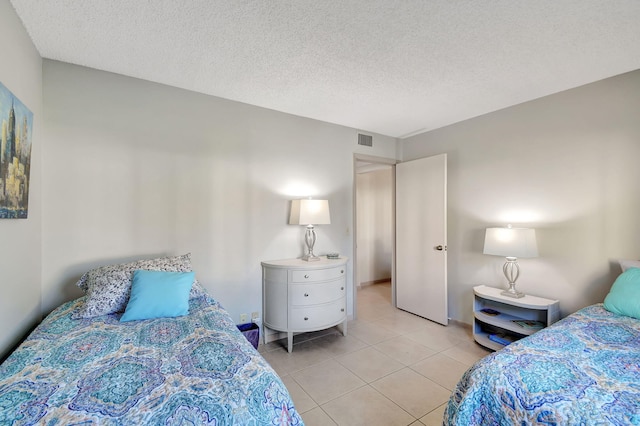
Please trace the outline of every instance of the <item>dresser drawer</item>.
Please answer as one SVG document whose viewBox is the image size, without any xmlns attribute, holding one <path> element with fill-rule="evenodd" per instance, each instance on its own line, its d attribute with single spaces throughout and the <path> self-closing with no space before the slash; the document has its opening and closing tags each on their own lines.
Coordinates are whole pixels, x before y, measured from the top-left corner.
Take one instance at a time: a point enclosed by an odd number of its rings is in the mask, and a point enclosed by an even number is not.
<svg viewBox="0 0 640 426">
<path fill-rule="evenodd" d="M 308 270 L 295 270 L 291 271 L 292 283 L 312 282 L 325 281 L 334 279 L 345 276 L 345 266 L 338 266 L 338 267 L 322 269 Z"/>
<path fill-rule="evenodd" d="M 346 319 L 345 298 L 343 298 L 334 302 L 321 305 L 306 307 L 292 307 L 289 329 L 293 331 L 298 331 L 313 330 L 332 326 Z"/>
<path fill-rule="evenodd" d="M 313 284 L 297 284 L 291 285 L 291 296 L 290 303 L 295 306 L 302 305 L 312 305 L 328 303 L 345 297 L 345 279 L 339 279 L 337 280 Z"/>
</svg>

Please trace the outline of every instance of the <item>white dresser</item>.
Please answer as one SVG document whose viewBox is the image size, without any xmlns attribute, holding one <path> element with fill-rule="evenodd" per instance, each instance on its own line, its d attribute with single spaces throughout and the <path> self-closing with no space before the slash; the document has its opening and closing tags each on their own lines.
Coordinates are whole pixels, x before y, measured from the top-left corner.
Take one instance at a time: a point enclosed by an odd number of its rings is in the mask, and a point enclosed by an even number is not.
<svg viewBox="0 0 640 426">
<path fill-rule="evenodd" d="M 276 260 L 262 262 L 263 282 L 263 327 L 287 333 L 288 341 L 288 352 L 292 351 L 293 333 L 316 331 L 342 324 L 342 332 L 346 337 L 347 329 L 346 292 L 346 270 L 347 258 L 331 259 L 321 256 L 321 260 L 309 262 L 299 259 Z M 266 329 L 263 334 L 266 343 Z"/>
</svg>

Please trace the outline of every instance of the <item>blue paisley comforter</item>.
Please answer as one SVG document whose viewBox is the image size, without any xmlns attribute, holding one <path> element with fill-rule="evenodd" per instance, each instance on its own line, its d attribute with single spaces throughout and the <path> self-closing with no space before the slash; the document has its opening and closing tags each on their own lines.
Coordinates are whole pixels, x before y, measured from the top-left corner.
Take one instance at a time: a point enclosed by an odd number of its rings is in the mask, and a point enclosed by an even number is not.
<svg viewBox="0 0 640 426">
<path fill-rule="evenodd" d="M 599 304 L 583 309 L 555 324 L 482 359 L 466 372 L 452 394 L 445 412 L 444 424 L 452 425 L 640 425 L 640 320 L 609 313 Z"/>
<path fill-rule="evenodd" d="M 217 425 L 299 425 L 303 424 L 282 381 L 239 331 L 226 311 L 209 296 L 190 299 L 190 314 L 183 317 L 119 323 L 120 313 L 79 320 L 71 318 L 72 312 L 80 306 L 83 298 L 66 303 L 53 311 L 0 367 L 0 424 L 39 424 L 54 425 L 89 424 L 112 425 L 208 424 Z"/>
</svg>

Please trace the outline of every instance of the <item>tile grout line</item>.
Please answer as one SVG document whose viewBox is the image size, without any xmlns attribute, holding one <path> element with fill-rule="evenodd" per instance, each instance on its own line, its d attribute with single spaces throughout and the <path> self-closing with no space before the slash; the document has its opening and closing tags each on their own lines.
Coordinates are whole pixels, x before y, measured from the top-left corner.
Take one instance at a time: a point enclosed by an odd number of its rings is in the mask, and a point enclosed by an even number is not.
<svg viewBox="0 0 640 426">
<path fill-rule="evenodd" d="M 283 376 L 288 376 L 315 406 L 306 410 L 302 415 L 318 408 L 327 418 L 340 425 L 325 409 L 327 405 L 351 393 L 367 388 L 379 395 L 413 419 L 409 424 L 424 425 L 420 419 L 441 408 L 446 402 L 433 408 L 420 417 L 416 417 L 376 388 L 374 384 L 405 369 L 421 377 L 428 382 L 449 392 L 453 392 L 448 387 L 440 384 L 416 369 L 416 365 L 438 355 L 442 355 L 447 359 L 468 368 L 470 365 L 444 353 L 458 347 L 454 353 L 461 359 L 473 359 L 476 355 L 471 347 L 465 347 L 469 338 L 468 334 L 449 327 L 445 329 L 432 328 L 427 319 L 398 313 L 403 311 L 396 309 L 390 312 L 386 311 L 378 315 L 358 315 L 358 319 L 348 325 L 349 335 L 353 340 L 334 352 L 327 348 L 332 342 L 322 342 L 330 336 L 341 336 L 337 329 L 299 341 L 294 347 L 304 343 L 308 344 L 307 350 L 311 353 L 317 349 L 320 353 L 320 361 L 316 361 L 312 356 L 310 364 L 290 371 L 285 364 L 289 361 L 282 354 L 276 355 L 273 361 L 282 363 Z M 336 363 L 362 382 L 354 388 L 334 396 L 320 404 L 294 376 L 305 369 L 313 369 L 331 360 Z M 371 380 L 367 380 L 338 359 L 369 349 L 398 362 L 399 368 L 384 374 Z M 403 362 L 382 350 L 379 345 L 402 337 L 432 353 L 409 363 Z M 364 329 L 380 330 L 384 334 L 382 340 L 373 339 L 366 341 L 359 337 L 358 328 L 361 324 Z M 390 300 L 381 302 L 375 293 L 368 301 L 359 295 L 359 307 L 381 305 L 390 306 Z M 418 337 L 413 338 L 409 335 L 423 331 L 426 333 L 422 340 L 433 341 L 436 348 L 423 344 Z M 272 344 L 276 342 L 270 342 L 270 349 L 263 348 L 264 353 L 274 353 L 283 348 Z M 407 343 L 407 351 L 397 353 L 404 354 L 411 360 L 411 346 Z M 304 365 L 307 361 L 303 358 L 296 360 L 297 365 Z M 393 351 L 393 343 L 389 343 L 388 350 Z M 388 321 L 393 327 L 385 326 L 384 321 Z M 439 338 L 446 346 L 437 343 Z M 403 322 L 407 323 L 407 328 L 403 329 Z M 356 347 L 350 350 L 352 341 Z M 355 358 L 357 365 L 361 365 L 357 358 Z M 430 330 L 435 334 L 430 337 Z M 391 332 L 392 336 L 384 335 Z M 427 374 L 429 369 L 423 369 Z"/>
</svg>

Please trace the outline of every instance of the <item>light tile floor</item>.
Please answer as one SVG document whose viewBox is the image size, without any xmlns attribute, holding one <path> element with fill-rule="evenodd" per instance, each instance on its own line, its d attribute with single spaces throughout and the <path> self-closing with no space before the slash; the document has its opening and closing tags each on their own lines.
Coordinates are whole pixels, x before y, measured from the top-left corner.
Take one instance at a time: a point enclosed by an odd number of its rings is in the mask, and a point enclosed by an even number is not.
<svg viewBox="0 0 640 426">
<path fill-rule="evenodd" d="M 490 352 L 473 341 L 470 328 L 454 324 L 446 327 L 392 307 L 390 283 L 365 286 L 357 294 L 357 319 L 348 323 L 348 334 L 345 338 L 336 328 L 295 336 L 293 353 L 286 352 L 286 339 L 260 346 L 259 351 L 282 378 L 307 426 L 344 425 L 352 426 L 359 425 L 405 425 L 420 426 L 441 425 L 445 405 L 453 388 L 467 368 Z"/>
</svg>

